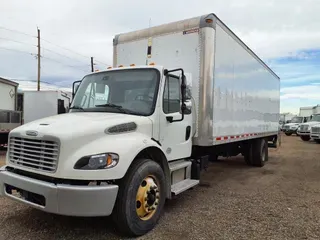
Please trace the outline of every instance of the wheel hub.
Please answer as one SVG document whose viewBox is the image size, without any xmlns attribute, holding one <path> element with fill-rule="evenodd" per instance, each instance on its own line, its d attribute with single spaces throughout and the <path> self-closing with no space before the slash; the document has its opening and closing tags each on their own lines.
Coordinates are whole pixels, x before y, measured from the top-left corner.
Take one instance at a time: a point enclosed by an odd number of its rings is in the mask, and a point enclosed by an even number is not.
<svg viewBox="0 0 320 240">
<path fill-rule="evenodd" d="M 153 216 L 157 209 L 159 203 L 160 195 L 159 189 L 153 177 L 149 176 L 148 175 L 141 183 L 138 189 L 138 191 L 136 197 L 136 210 L 137 214 L 141 220 L 148 220 Z"/>
</svg>

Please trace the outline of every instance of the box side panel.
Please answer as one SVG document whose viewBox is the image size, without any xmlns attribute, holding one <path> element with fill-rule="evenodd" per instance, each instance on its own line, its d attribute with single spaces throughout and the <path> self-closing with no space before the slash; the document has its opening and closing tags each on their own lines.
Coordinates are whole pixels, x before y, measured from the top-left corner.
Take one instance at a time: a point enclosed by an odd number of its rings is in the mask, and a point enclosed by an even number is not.
<svg viewBox="0 0 320 240">
<path fill-rule="evenodd" d="M 223 140 L 240 139 L 244 136 L 248 136 L 265 134 L 277 132 L 279 124 L 280 98 L 280 80 L 273 74 L 231 36 L 217 23 L 216 30 L 215 74 L 214 85 L 213 138 L 215 142 Z"/>
<path fill-rule="evenodd" d="M 37 92 L 27 91 L 25 92 L 24 93 L 24 123 L 26 123 L 46 117 L 52 116 L 57 114 L 57 92 L 55 91 L 51 91 L 43 92 L 41 91 Z"/>
<path fill-rule="evenodd" d="M 9 110 L 13 111 L 15 110 L 16 96 L 16 92 L 15 94 L 16 88 L 16 87 L 12 85 L 7 84 L 0 82 L 0 110 Z"/>
<path fill-rule="evenodd" d="M 118 44 L 115 46 L 117 55 L 115 56 L 117 60 L 117 64 L 127 66 L 131 64 L 142 65 L 153 62 L 157 65 L 161 65 L 168 69 L 183 68 L 185 72 L 192 75 L 192 94 L 195 104 L 195 113 L 197 114 L 199 99 L 199 89 L 200 67 L 200 47 L 199 32 L 198 29 L 187 33 L 183 31 L 164 35 L 160 35 L 152 37 L 151 51 L 150 58 L 147 57 L 148 39 L 142 39 L 134 41 Z M 197 128 L 195 121 L 193 128 Z M 198 119 L 196 115 L 194 119 Z"/>
</svg>

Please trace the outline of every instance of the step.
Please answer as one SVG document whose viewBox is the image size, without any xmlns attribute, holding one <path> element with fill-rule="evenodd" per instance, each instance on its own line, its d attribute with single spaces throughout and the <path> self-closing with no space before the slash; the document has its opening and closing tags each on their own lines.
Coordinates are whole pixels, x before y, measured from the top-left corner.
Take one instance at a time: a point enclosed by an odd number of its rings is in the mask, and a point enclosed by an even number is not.
<svg viewBox="0 0 320 240">
<path fill-rule="evenodd" d="M 191 179 L 186 179 L 182 181 L 175 184 L 171 186 L 171 192 L 177 195 L 195 186 L 199 184 L 200 181 L 199 180 Z"/>
<path fill-rule="evenodd" d="M 171 173 L 177 170 L 188 167 L 189 165 L 190 167 L 192 163 L 189 161 L 181 160 L 177 160 L 179 161 L 169 162 L 169 166 L 170 170 Z"/>
</svg>

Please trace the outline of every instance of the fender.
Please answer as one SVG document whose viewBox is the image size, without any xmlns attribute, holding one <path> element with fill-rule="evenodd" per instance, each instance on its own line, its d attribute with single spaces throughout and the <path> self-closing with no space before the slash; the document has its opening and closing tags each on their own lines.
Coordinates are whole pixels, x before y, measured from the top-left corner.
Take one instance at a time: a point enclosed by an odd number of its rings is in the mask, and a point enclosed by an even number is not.
<svg viewBox="0 0 320 240">
<path fill-rule="evenodd" d="M 66 161 L 61 161 L 58 165 L 58 169 L 55 176 L 59 178 L 85 180 L 115 180 L 123 178 L 131 164 L 142 151 L 146 149 L 155 148 L 162 152 L 165 157 L 165 155 L 163 151 L 155 141 L 154 141 L 148 136 L 138 132 L 133 132 L 129 133 L 125 133 L 109 135 L 105 135 L 81 146 L 80 148 L 71 146 L 61 152 L 60 158 L 69 159 Z M 119 154 L 119 163 L 114 167 L 109 169 L 93 170 L 82 170 L 74 169 L 75 163 L 81 158 L 85 156 L 107 153 L 107 152 Z M 168 164 L 166 160 L 166 168 L 168 168 Z"/>
</svg>

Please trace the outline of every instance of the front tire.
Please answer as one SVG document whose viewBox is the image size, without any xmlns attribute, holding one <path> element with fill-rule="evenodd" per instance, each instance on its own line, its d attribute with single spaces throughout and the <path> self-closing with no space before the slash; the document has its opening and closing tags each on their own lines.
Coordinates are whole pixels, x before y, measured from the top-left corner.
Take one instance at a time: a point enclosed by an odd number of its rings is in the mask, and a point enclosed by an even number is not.
<svg viewBox="0 0 320 240">
<path fill-rule="evenodd" d="M 286 131 L 285 135 L 287 136 L 291 136 L 293 134 L 291 133 L 287 133 Z"/>
<path fill-rule="evenodd" d="M 155 227 L 160 217 L 166 199 L 165 178 L 164 172 L 159 164 L 149 159 L 139 159 L 134 162 L 128 171 L 126 175 L 121 181 L 119 185 L 119 191 L 115 207 L 113 213 L 113 219 L 119 232 L 132 237 L 144 235 Z"/>
<path fill-rule="evenodd" d="M 314 141 L 318 144 L 320 144 L 320 139 L 314 139 Z"/>
<path fill-rule="evenodd" d="M 309 141 L 311 139 L 310 136 L 306 135 L 307 136 L 302 136 L 301 134 L 300 138 L 304 141 Z"/>
</svg>

